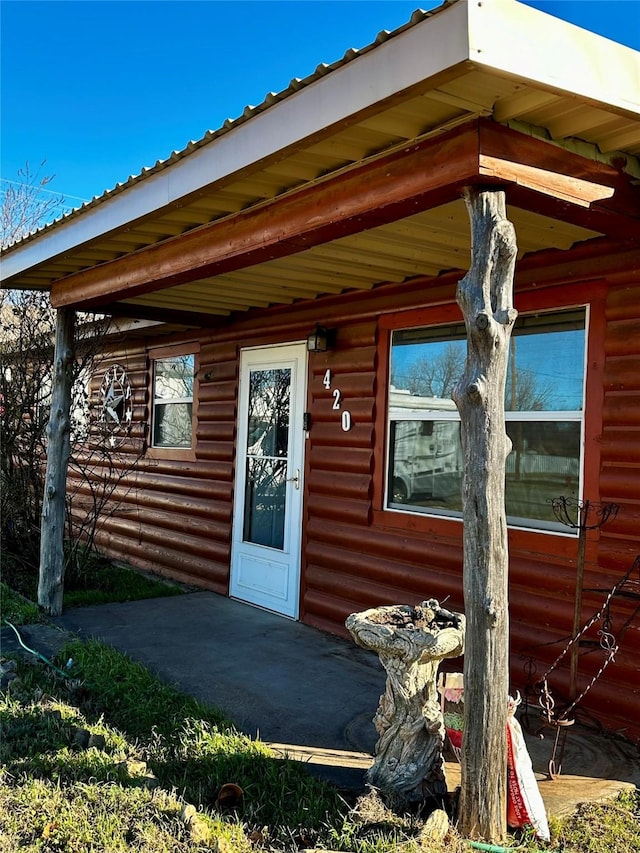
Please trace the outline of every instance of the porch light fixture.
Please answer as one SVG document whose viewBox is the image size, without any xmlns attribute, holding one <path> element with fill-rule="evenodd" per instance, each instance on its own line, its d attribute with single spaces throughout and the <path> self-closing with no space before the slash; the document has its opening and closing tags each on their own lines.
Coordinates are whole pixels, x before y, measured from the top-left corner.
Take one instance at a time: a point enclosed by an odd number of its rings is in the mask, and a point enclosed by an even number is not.
<svg viewBox="0 0 640 853">
<path fill-rule="evenodd" d="M 325 352 L 329 349 L 329 330 L 318 323 L 307 339 L 307 351 L 316 353 Z"/>
</svg>

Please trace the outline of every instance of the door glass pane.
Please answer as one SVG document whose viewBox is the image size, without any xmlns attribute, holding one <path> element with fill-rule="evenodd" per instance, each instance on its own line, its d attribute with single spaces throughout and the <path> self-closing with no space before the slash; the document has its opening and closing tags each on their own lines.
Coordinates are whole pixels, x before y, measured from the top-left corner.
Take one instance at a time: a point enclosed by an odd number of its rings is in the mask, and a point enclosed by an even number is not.
<svg viewBox="0 0 640 853">
<path fill-rule="evenodd" d="M 288 459 L 291 371 L 288 367 L 279 369 L 255 370 L 250 371 L 246 459 L 244 520 L 243 537 L 245 541 L 282 550 L 284 543 L 285 505 Z"/>
<path fill-rule="evenodd" d="M 291 370 L 287 369 L 257 370 L 251 371 L 249 392 L 248 415 L 247 455 L 283 457 L 287 455 L 288 447 Z"/>
<path fill-rule="evenodd" d="M 244 541 L 282 550 L 284 541 L 285 495 L 287 461 L 270 458 L 248 457 L 247 464 L 245 492 Z"/>
</svg>

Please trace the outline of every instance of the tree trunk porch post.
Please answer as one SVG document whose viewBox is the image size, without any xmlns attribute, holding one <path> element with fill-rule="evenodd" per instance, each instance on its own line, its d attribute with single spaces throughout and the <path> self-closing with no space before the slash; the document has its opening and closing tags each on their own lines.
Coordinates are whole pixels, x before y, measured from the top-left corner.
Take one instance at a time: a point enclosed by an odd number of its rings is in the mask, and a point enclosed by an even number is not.
<svg viewBox="0 0 640 853">
<path fill-rule="evenodd" d="M 509 628 L 508 601 L 508 549 L 505 503 L 505 462 L 512 446 L 505 429 L 504 403 L 510 337 L 517 314 L 513 306 L 513 282 L 517 249 L 514 227 L 507 219 L 505 193 L 499 189 L 466 189 L 464 195 L 471 221 L 471 267 L 458 286 L 457 301 L 463 313 L 467 332 L 467 353 L 465 370 L 452 395 L 460 412 L 464 470 L 462 495 L 464 532 L 463 580 L 466 622 L 466 646 L 464 666 L 465 715 L 461 765 L 462 777 L 458 827 L 464 836 L 500 842 L 506 834 L 507 711 Z"/>
<path fill-rule="evenodd" d="M 49 424 L 47 428 L 47 460 L 42 511 L 38 603 L 50 615 L 60 615 L 62 611 L 65 566 L 64 543 L 67 468 L 70 451 L 70 416 L 73 362 L 74 358 L 74 334 L 75 312 L 70 308 L 57 309 L 54 361 L 54 380 Z"/>
</svg>

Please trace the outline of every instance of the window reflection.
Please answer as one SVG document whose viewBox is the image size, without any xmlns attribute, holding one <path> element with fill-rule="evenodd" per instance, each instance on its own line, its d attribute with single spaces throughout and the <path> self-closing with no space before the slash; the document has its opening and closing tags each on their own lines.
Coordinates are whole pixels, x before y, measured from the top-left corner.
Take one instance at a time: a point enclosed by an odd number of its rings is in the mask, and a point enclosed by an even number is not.
<svg viewBox="0 0 640 853">
<path fill-rule="evenodd" d="M 460 497 L 462 469 L 462 454 L 460 442 L 460 423 L 454 420 L 438 421 L 405 421 L 391 422 L 391 474 L 390 491 L 393 502 L 402 504 L 411 503 L 421 506 L 438 506 L 444 509 L 461 510 Z"/>
<path fill-rule="evenodd" d="M 248 418 L 247 452 L 251 455 L 281 457 L 286 456 L 288 449 L 288 437 L 291 375 L 290 369 L 275 369 L 271 370 L 252 371 L 250 375 Z"/>
<path fill-rule="evenodd" d="M 284 545 L 284 532 L 287 466 L 288 462 L 291 370 L 287 368 L 251 371 L 249 385 L 245 488 L 244 525 L 244 541 L 282 550 Z"/>
<path fill-rule="evenodd" d="M 584 377 L 584 310 L 554 315 L 540 315 L 518 318 L 511 339 L 504 408 L 508 411 L 578 411 L 582 410 Z M 391 389 L 416 397 L 450 400 L 454 387 L 464 368 L 466 356 L 466 333 L 462 325 L 394 331 L 391 358 Z"/>
<path fill-rule="evenodd" d="M 247 463 L 245 489 L 244 540 L 253 543 L 282 550 L 284 542 L 284 531 L 287 460 L 248 458 Z"/>
<path fill-rule="evenodd" d="M 192 440 L 192 403 L 171 403 L 169 404 L 155 407 L 153 424 L 154 446 L 178 448 L 184 447 L 191 448 Z"/>
<path fill-rule="evenodd" d="M 193 394 L 195 367 L 195 354 L 183 354 L 165 358 L 161 358 L 153 360 L 153 403 L 152 426 L 152 446 L 171 448 L 192 448 L 192 434 Z"/>
<path fill-rule="evenodd" d="M 525 526 L 556 526 L 550 500 L 560 494 L 576 498 L 580 497 L 580 483 L 585 341 L 585 311 L 581 310 L 519 318 L 511 339 L 505 398 L 506 429 L 514 447 L 506 462 L 506 505 L 509 522 Z M 389 441 L 388 506 L 458 516 L 462 510 L 461 494 L 463 463 L 461 447 L 459 415 L 450 395 L 465 366 L 466 337 L 463 325 L 435 328 L 402 330 L 393 334 L 389 399 Z"/>
<path fill-rule="evenodd" d="M 187 398 L 192 398 L 193 394 L 194 370 L 194 358 L 193 354 L 189 354 L 163 359 L 156 359 L 154 363 L 155 373 L 155 381 L 154 392 L 156 399 L 169 400 Z"/>
<path fill-rule="evenodd" d="M 526 422 L 507 421 L 506 430 L 512 442 L 512 451 L 506 459 L 506 501 L 507 513 L 513 520 L 538 519 L 553 523 L 555 519 L 549 500 L 559 495 L 574 498 L 579 498 L 581 424 L 577 422 L 530 421 Z"/>
</svg>

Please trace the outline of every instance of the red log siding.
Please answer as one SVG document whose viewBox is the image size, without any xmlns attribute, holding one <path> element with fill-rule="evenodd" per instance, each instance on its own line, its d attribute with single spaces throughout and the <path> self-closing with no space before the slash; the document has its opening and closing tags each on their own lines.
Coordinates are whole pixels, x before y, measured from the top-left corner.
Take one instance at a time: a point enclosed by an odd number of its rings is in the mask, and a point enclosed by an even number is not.
<svg viewBox="0 0 640 853">
<path fill-rule="evenodd" d="M 598 541 L 597 572 L 592 572 L 585 584 L 596 588 L 610 587 L 627 571 L 640 551 L 640 277 L 637 273 L 609 290 L 606 304 L 605 364 L 603 384 L 604 395 L 601 450 L 600 500 L 617 502 L 620 508 L 617 518 L 603 529 Z M 613 631 L 621 641 L 621 649 L 594 697 L 608 713 L 637 736 L 639 732 L 638 711 L 640 704 L 640 615 L 635 611 L 640 605 L 640 577 L 636 574 L 626 589 L 637 598 L 618 598 L 612 612 Z"/>
<path fill-rule="evenodd" d="M 417 282 L 251 314 L 226 328 L 200 334 L 199 393 L 195 460 L 188 462 L 142 458 L 130 479 L 117 490 L 120 502 L 103 525 L 100 542 L 105 551 L 139 566 L 224 593 L 228 590 L 240 346 L 255 346 L 303 339 L 317 321 L 337 329 L 335 349 L 309 357 L 308 409 L 312 420 L 307 446 L 303 532 L 301 620 L 325 630 L 345 635 L 344 620 L 349 613 L 371 606 L 436 597 L 462 610 L 461 522 L 384 511 L 382 507 L 385 474 L 387 325 L 379 317 L 417 308 L 428 323 L 434 310 L 455 313 L 453 275 L 433 284 Z M 605 296 L 604 282 L 540 288 L 544 273 L 538 270 L 537 281 L 521 287 L 515 301 L 521 311 L 592 301 L 593 350 L 589 354 L 586 497 L 620 503 L 620 514 L 601 534 L 589 533 L 583 615 L 589 617 L 640 550 L 640 284 L 618 277 Z M 525 690 L 525 662 L 531 657 L 540 676 L 565 646 L 572 630 L 577 543 L 576 537 L 510 530 L 510 576 L 512 689 Z M 639 737 L 638 709 L 640 632 L 637 620 L 624 634 L 617 658 L 585 699 L 582 707 L 608 726 Z M 114 351 L 112 360 L 127 364 L 135 389 L 135 418 L 149 421 L 145 345 L 132 343 L 127 351 Z M 603 661 L 597 650 L 580 661 L 580 687 L 584 687 Z M 628 619 L 638 601 L 618 600 L 612 611 L 614 631 Z M 550 682 L 560 697 L 567 688 L 566 666 Z M 346 433 L 341 426 L 341 411 L 350 410 L 353 427 Z M 334 388 L 342 392 L 341 410 L 332 409 Z M 326 390 L 322 381 L 327 368 L 332 371 L 332 388 Z M 148 340 L 147 345 L 166 345 L 164 340 Z"/>
<path fill-rule="evenodd" d="M 373 477 L 382 473 L 375 471 L 375 448 L 385 441 L 384 428 L 380 429 L 377 408 L 380 397 L 380 376 L 386 376 L 386 369 L 379 369 L 378 322 L 372 321 L 366 324 L 341 326 L 338 331 L 336 349 L 311 361 L 309 373 L 309 401 L 312 423 L 308 453 L 307 494 L 302 603 L 302 617 L 305 622 L 327 630 L 344 633 L 344 620 L 351 611 L 384 603 L 396 603 L 454 594 L 460 603 L 461 554 L 456 544 L 431 540 L 428 547 L 423 538 L 408 537 L 405 531 L 385 530 L 373 522 Z M 352 413 L 352 428 L 348 433 L 342 430 L 339 411 L 332 410 L 334 388 L 342 392 L 341 406 Z M 332 372 L 332 388 L 325 389 L 322 382 L 326 368 Z"/>
<path fill-rule="evenodd" d="M 228 591 L 231 513 L 233 486 L 237 359 L 235 346 L 214 344 L 200 339 L 198 419 L 195 462 L 141 456 L 150 418 L 149 401 L 149 361 L 145 341 L 132 341 L 124 348 L 111 351 L 103 368 L 114 362 L 126 365 L 133 390 L 134 406 L 134 441 L 127 442 L 117 454 L 118 465 L 133 467 L 133 471 L 120 482 L 104 515 L 98 537 L 98 545 L 106 553 L 144 569 L 202 586 L 224 594 Z M 148 344 L 165 346 L 166 339 L 148 341 Z M 70 486 L 77 482 L 72 472 Z"/>
</svg>

